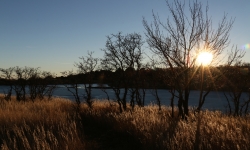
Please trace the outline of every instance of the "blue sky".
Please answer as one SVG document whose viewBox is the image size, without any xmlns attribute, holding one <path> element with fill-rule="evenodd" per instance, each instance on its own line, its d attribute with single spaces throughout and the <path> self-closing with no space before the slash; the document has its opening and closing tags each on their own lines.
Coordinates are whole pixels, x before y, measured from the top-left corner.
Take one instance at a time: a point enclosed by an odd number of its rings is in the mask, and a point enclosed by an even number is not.
<svg viewBox="0 0 250 150">
<path fill-rule="evenodd" d="M 125 34 L 136 32 L 143 35 L 145 31 L 141 21 L 144 16 L 148 21 L 152 20 L 152 10 L 159 15 L 162 19 L 169 17 L 166 4 L 164 0 L 78 0 L 71 1 L 67 0 L 21 0 L 0 0 L 0 68 L 5 68 L 17 66 L 41 67 L 41 70 L 50 71 L 59 75 L 61 71 L 71 70 L 75 70 L 74 63 L 79 61 L 79 57 L 87 55 L 87 51 L 95 51 L 94 56 L 101 58 L 103 55 L 101 49 L 105 47 L 106 36 L 121 31 Z M 210 9 L 209 13 L 215 23 L 222 17 L 224 13 L 228 13 L 228 15 L 236 19 L 230 37 L 231 43 L 240 47 L 246 44 L 250 43 L 250 1 L 222 0 L 208 0 Z M 246 53 L 243 61 L 250 62 L 250 49 L 245 49 Z M 203 1 L 205 6 L 208 1 Z"/>
</svg>

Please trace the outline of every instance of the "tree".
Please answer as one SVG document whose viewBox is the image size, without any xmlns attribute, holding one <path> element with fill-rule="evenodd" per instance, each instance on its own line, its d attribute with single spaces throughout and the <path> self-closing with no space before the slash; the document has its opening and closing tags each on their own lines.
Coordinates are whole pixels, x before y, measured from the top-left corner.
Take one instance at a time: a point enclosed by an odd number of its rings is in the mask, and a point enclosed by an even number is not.
<svg viewBox="0 0 250 150">
<path fill-rule="evenodd" d="M 11 68 L 3 69 L 5 68 L 0 68 L 0 72 L 2 73 L 0 77 L 4 78 L 6 81 L 6 82 L 10 88 L 8 89 L 7 94 L 6 93 L 4 97 L 6 101 L 7 100 L 11 100 L 12 93 L 13 87 L 13 81 L 12 83 L 13 77 L 13 73 L 15 68 L 13 67 L 9 67 Z M 5 94 L 5 91 L 4 92 Z"/>
<path fill-rule="evenodd" d="M 22 67 L 24 68 L 16 66 L 14 70 L 15 74 L 15 77 L 14 77 L 16 80 L 14 86 L 14 90 L 16 94 L 16 99 L 19 101 L 24 101 L 28 98 L 26 97 L 28 92 L 27 89 L 28 84 L 29 85 L 28 81 L 29 79 L 35 77 L 33 76 L 37 76 L 37 70 L 38 72 L 39 68 L 35 68 L 24 66 L 26 67 Z M 33 86 L 28 86 L 30 87 L 30 91 L 29 92 L 31 92 L 32 100 L 34 97 Z"/>
<path fill-rule="evenodd" d="M 101 70 L 99 71 L 98 80 L 98 85 L 100 89 L 104 92 L 107 97 L 108 103 L 109 101 L 110 106 L 113 106 L 110 101 L 110 97 L 108 92 L 107 89 L 109 89 L 109 88 L 107 84 L 110 79 L 111 74 L 114 72 L 106 70 L 105 70 Z"/>
<path fill-rule="evenodd" d="M 28 76 L 26 80 L 27 83 L 26 83 L 29 90 L 29 92 L 28 90 L 29 95 L 30 98 L 33 102 L 39 94 L 38 93 L 38 88 L 39 84 L 38 82 L 40 77 L 40 73 L 39 68 L 26 68 L 28 67 L 24 68 L 27 69 L 28 74 L 29 78 Z"/>
<path fill-rule="evenodd" d="M 36 82 L 35 87 L 36 85 L 36 89 L 37 97 L 40 99 L 44 99 L 45 96 L 49 97 L 48 98 L 48 99 L 52 99 L 51 98 L 53 94 L 53 93 L 57 87 L 57 86 L 54 79 L 55 75 L 50 72 L 44 71 L 40 71 L 38 72 L 37 81 L 33 81 Z"/>
<path fill-rule="evenodd" d="M 221 88 L 221 85 L 219 81 L 217 80 L 221 80 L 223 76 L 222 72 L 221 71 L 223 70 L 218 70 L 220 69 L 215 67 L 209 66 L 211 67 L 203 66 L 199 66 L 197 69 L 199 70 L 196 72 L 196 76 L 194 77 L 196 81 L 193 83 L 194 87 L 195 87 L 200 90 L 199 101 L 198 100 L 198 105 L 196 109 L 197 112 L 201 112 L 200 111 L 204 103 L 207 96 L 212 90 L 219 89 Z"/>
<path fill-rule="evenodd" d="M 80 110 L 81 99 L 80 98 L 80 93 L 79 89 L 80 85 L 79 86 L 80 82 L 80 78 L 77 74 L 72 71 L 65 71 L 60 73 L 67 78 L 64 78 L 68 81 L 61 81 L 65 84 L 64 85 L 70 93 L 74 96 L 76 104 L 76 112 L 78 113 Z"/>
<path fill-rule="evenodd" d="M 11 67 L 7 69 L 0 68 L 1 73 L 2 71 L 1 77 L 3 77 L 6 81 L 7 85 L 10 86 L 10 87 L 5 97 L 6 100 L 11 100 L 12 91 L 14 90 L 14 91 L 16 95 L 16 99 L 19 101 L 24 101 L 29 97 L 33 102 L 38 96 L 38 98 L 43 99 L 46 94 L 50 99 L 51 97 L 53 92 L 56 87 L 53 83 L 51 79 L 53 79 L 53 75 L 49 72 L 44 71 L 40 71 L 40 68 L 24 67 L 20 67 L 16 66 L 18 67 Z"/>
<path fill-rule="evenodd" d="M 195 68 L 198 54 L 203 51 L 209 52 L 213 54 L 213 64 L 218 63 L 222 60 L 218 59 L 224 54 L 223 52 L 229 45 L 229 34 L 234 21 L 233 19 L 228 19 L 227 15 L 224 15 L 219 23 L 217 28 L 213 28 L 213 23 L 208 14 L 209 7 L 207 5 L 205 9 L 202 7 L 202 3 L 197 1 L 190 1 L 186 12 L 185 2 L 178 0 L 174 0 L 173 4 L 167 0 L 166 3 L 171 15 L 170 18 L 167 18 L 167 22 L 163 23 L 158 16 L 153 13 L 154 22 L 150 24 L 143 18 L 143 24 L 146 31 L 147 42 L 152 52 L 159 56 L 167 68 L 170 68 L 171 72 L 171 78 L 173 86 L 178 94 L 179 100 L 178 102 L 179 114 L 183 118 L 189 114 L 188 106 L 190 90 L 190 85 L 193 80 L 193 74 L 197 71 Z M 237 50 L 232 54 L 238 55 Z"/>
<path fill-rule="evenodd" d="M 249 85 L 248 85 L 250 81 L 248 70 L 244 70 L 246 69 L 242 64 L 238 64 L 234 66 L 227 66 L 223 67 L 223 70 L 226 70 L 227 73 L 223 75 L 224 87 L 223 85 L 224 95 L 228 103 L 229 110 L 229 114 L 232 114 L 232 112 L 234 116 L 240 116 L 244 113 L 245 113 L 245 116 L 248 112 L 248 106 L 250 102 L 250 101 L 247 97 L 247 99 L 244 99 L 243 93 L 248 91 Z"/>
<path fill-rule="evenodd" d="M 121 32 L 117 33 L 119 34 L 112 34 L 111 36 L 107 36 L 106 47 L 105 49 L 101 49 L 104 51 L 104 57 L 101 62 L 103 68 L 110 71 L 115 72 L 109 81 L 109 86 L 111 86 L 115 93 L 119 107 L 121 112 L 127 108 L 126 104 L 127 102 L 126 100 L 129 88 L 128 81 L 128 79 L 125 72 L 128 68 L 132 68 L 139 71 L 142 66 L 143 54 L 142 50 L 142 46 L 143 44 L 141 35 L 137 33 L 133 33 L 123 36 Z"/>
<path fill-rule="evenodd" d="M 92 56 L 94 52 L 88 52 L 88 55 L 85 57 L 80 57 L 81 61 L 77 63 L 75 63 L 75 65 L 78 69 L 78 73 L 81 74 L 83 74 L 83 82 L 84 88 L 86 95 L 84 97 L 87 104 L 91 109 L 92 107 L 93 102 L 92 100 L 92 96 L 91 94 L 93 81 L 95 74 L 95 72 L 94 72 L 97 68 L 98 63 L 99 59 Z"/>
</svg>

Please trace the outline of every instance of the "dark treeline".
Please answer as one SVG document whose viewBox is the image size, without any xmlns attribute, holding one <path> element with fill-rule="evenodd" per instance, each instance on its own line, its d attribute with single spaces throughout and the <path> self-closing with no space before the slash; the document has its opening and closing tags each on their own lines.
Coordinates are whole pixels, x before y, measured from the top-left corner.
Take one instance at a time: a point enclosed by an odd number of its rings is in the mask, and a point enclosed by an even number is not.
<svg viewBox="0 0 250 150">
<path fill-rule="evenodd" d="M 98 85 L 92 88 L 110 88 L 114 85 L 113 81 L 118 74 L 124 74 L 128 83 L 129 81 L 129 87 L 132 88 L 138 87 L 141 88 L 151 89 L 155 88 L 160 89 L 166 89 L 170 90 L 172 86 L 169 86 L 171 81 L 167 78 L 170 73 L 169 69 L 160 68 L 150 69 L 143 68 L 136 72 L 134 68 L 129 68 L 124 71 L 119 69 L 113 72 L 109 70 L 96 70 L 91 73 L 93 79 L 91 84 L 96 84 Z M 204 84 L 206 84 L 208 87 L 210 83 L 214 85 L 210 87 L 212 91 L 217 91 L 230 90 L 230 85 L 227 79 L 231 79 L 230 83 L 235 82 L 242 86 L 243 91 L 247 92 L 249 88 L 247 84 L 246 84 L 250 75 L 249 71 L 250 69 L 250 63 L 246 63 L 239 66 L 226 66 L 212 67 L 206 68 L 208 72 L 206 74 Z M 26 70 L 29 69 L 33 70 L 40 71 L 39 68 L 35 68 L 25 67 L 23 68 L 19 67 L 12 67 L 7 69 L 0 68 L 1 73 L 0 84 L 5 86 L 16 85 L 21 84 L 21 82 L 27 82 L 23 84 L 26 85 L 35 84 L 39 85 L 47 83 L 47 85 L 53 85 L 72 84 L 72 79 L 77 79 L 77 84 L 82 84 L 86 83 L 87 74 L 80 73 L 76 74 L 71 74 L 64 76 L 57 77 L 51 73 L 46 71 L 34 74 L 31 73 L 28 78 L 23 77 L 15 78 L 14 72 L 12 72 L 11 80 L 6 77 L 5 72 L 13 70 L 13 71 L 17 68 L 18 70 L 22 69 Z M 200 76 L 197 70 L 194 76 L 194 81 L 191 85 L 191 90 L 199 90 L 199 82 Z M 221 79 L 215 82 L 208 78 L 209 74 L 213 74 L 213 76 L 221 76 Z M 221 72 L 227 72 L 227 74 L 223 75 L 224 80 L 222 79 Z M 138 77 L 138 73 L 140 77 L 137 82 L 133 81 L 134 79 Z M 123 88 L 126 86 L 122 83 L 119 87 Z M 197 69 L 201 69 L 198 66 Z"/>
<path fill-rule="evenodd" d="M 56 77 L 50 72 L 41 71 L 40 68 L 18 67 L 14 67 L 6 69 L 0 68 L 1 77 L 0 84 L 10 86 L 9 91 L 4 91 L 6 100 L 10 100 L 14 91 L 18 101 L 25 101 L 27 97 L 33 100 L 38 97 L 42 99 L 45 96 L 51 97 L 57 84 L 63 84 L 67 89 L 75 98 L 78 108 L 82 100 L 78 87 L 83 83 L 85 95 L 83 99 L 91 109 L 93 107 L 92 92 L 93 84 L 98 84 L 109 100 L 109 96 L 105 89 L 110 88 L 114 91 L 119 108 L 121 112 L 126 110 L 128 103 L 133 109 L 137 104 L 140 108 L 144 106 L 145 94 L 146 90 L 151 89 L 151 93 L 155 96 L 160 111 L 161 107 L 161 101 L 158 95 L 158 89 L 164 89 L 172 95 L 171 99 L 172 115 L 174 115 L 174 98 L 178 98 L 178 104 L 179 116 L 185 120 L 189 113 L 189 97 L 191 90 L 200 90 L 198 106 L 195 111 L 200 111 L 210 91 L 217 90 L 224 92 L 230 110 L 230 114 L 238 115 L 247 114 L 250 100 L 250 82 L 249 63 L 241 62 L 245 52 L 233 46 L 226 54 L 229 43 L 229 36 L 234 20 L 228 18 L 224 15 L 216 28 L 212 26 L 213 24 L 211 19 L 208 15 L 208 6 L 204 10 L 201 3 L 196 1 L 189 3 L 189 14 L 184 14 L 185 4 L 177 0 L 171 4 L 167 1 L 167 7 L 171 14 L 166 23 L 162 22 L 157 15 L 153 13 L 154 22 L 148 23 L 144 17 L 143 21 L 143 25 L 145 29 L 145 41 L 140 33 L 132 33 L 124 35 L 120 32 L 107 36 L 106 44 L 102 50 L 104 54 L 102 58 L 94 58 L 93 52 L 89 52 L 86 56 L 80 57 L 80 61 L 74 64 L 78 71 L 63 71 L 61 77 Z M 213 59 L 209 65 L 197 64 L 198 55 L 203 52 L 208 52 L 213 55 Z M 242 92 L 249 92 L 249 99 L 242 99 Z M 150 52 L 145 53 L 145 43 L 147 48 Z M 30 90 L 26 91 L 27 87 Z"/>
</svg>

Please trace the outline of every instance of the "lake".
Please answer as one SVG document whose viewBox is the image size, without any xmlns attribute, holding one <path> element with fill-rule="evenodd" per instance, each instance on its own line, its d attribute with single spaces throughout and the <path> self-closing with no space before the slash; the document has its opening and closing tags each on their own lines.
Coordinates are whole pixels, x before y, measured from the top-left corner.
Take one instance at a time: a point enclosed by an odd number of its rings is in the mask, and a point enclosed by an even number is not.
<svg viewBox="0 0 250 150">
<path fill-rule="evenodd" d="M 227 102 L 223 92 L 211 91 L 208 95 L 202 109 L 215 110 L 219 110 L 225 112 L 228 110 Z M 54 90 L 53 96 L 66 98 L 71 100 L 75 100 L 72 94 L 62 85 L 58 85 L 58 86 L 55 91 Z M 158 92 L 161 102 L 162 105 L 170 106 L 170 102 L 171 94 L 167 91 L 169 90 L 159 89 Z M 192 90 L 190 94 L 189 105 L 189 106 L 194 107 L 198 106 L 199 95 L 199 91 Z M 156 99 L 152 93 L 152 89 L 148 89 L 146 90 L 145 103 L 146 105 L 151 104 L 156 104 Z M 96 88 L 95 87 L 92 91 L 92 97 L 95 99 L 100 99 L 98 100 L 106 99 L 107 97 L 105 93 L 100 89 Z M 106 89 L 109 95 L 110 99 L 115 100 L 115 94 L 113 90 L 111 89 Z M 0 93 L 3 93 L 8 90 L 8 86 L 0 86 Z M 248 93 L 243 93 L 242 96 L 242 101 L 249 99 L 249 97 Z M 83 86 L 80 86 L 78 90 L 80 91 L 82 98 L 84 94 L 84 90 Z M 175 98 L 174 102 L 176 106 L 179 99 Z M 127 97 L 128 103 L 129 101 L 130 95 L 128 95 Z"/>
</svg>

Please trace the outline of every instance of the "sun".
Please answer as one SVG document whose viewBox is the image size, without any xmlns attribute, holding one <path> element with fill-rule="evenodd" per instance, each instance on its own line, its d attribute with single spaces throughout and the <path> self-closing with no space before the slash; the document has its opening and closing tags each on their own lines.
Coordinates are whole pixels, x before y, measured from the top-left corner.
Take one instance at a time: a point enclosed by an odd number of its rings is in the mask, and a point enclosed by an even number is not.
<svg viewBox="0 0 250 150">
<path fill-rule="evenodd" d="M 213 57 L 212 53 L 206 52 L 202 52 L 198 55 L 197 60 L 197 64 L 200 65 L 206 66 L 210 64 L 212 61 Z"/>
</svg>

